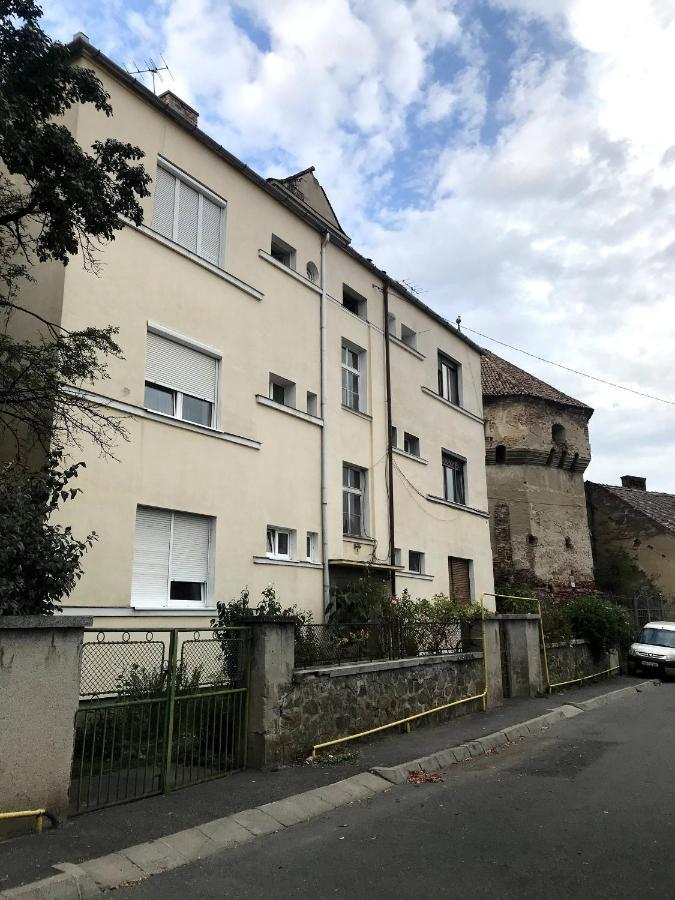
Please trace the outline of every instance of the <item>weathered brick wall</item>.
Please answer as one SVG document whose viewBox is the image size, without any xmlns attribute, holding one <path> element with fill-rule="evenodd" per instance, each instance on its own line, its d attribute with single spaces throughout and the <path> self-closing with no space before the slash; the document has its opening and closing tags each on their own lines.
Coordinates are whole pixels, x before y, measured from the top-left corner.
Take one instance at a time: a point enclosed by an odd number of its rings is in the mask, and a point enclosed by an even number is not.
<svg viewBox="0 0 675 900">
<path fill-rule="evenodd" d="M 574 640 L 567 642 L 556 642 L 547 646 L 547 654 L 550 683 L 559 683 L 588 676 L 605 670 L 618 663 L 609 657 L 614 655 L 604 654 L 598 658 L 593 657 L 587 642 L 580 640 Z"/>
<path fill-rule="evenodd" d="M 354 665 L 295 672 L 292 683 L 280 702 L 277 746 L 279 761 L 287 763 L 309 753 L 314 744 L 366 730 L 459 699 L 481 693 L 483 686 L 483 666 L 481 653 L 474 653 Z M 420 720 L 420 724 L 436 723 L 477 708 L 477 704 L 472 702 Z"/>
</svg>

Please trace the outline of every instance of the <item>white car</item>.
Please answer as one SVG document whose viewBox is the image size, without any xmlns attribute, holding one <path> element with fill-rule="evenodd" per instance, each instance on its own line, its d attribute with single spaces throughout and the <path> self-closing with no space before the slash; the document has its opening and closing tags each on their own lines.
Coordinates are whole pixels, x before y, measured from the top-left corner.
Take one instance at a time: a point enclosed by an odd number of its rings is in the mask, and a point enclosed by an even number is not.
<svg viewBox="0 0 675 900">
<path fill-rule="evenodd" d="M 636 641 L 631 644 L 628 653 L 628 674 L 634 674 L 639 670 L 663 676 L 675 676 L 675 622 L 661 621 L 648 623 L 643 627 Z"/>
</svg>

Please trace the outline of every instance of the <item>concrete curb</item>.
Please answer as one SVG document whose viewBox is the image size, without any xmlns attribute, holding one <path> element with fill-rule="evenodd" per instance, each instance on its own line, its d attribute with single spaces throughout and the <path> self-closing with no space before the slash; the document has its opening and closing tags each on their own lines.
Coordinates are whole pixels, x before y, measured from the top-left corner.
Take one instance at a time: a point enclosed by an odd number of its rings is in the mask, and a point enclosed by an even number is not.
<svg viewBox="0 0 675 900">
<path fill-rule="evenodd" d="M 624 698 L 630 695 L 654 688 L 661 684 L 657 679 L 613 691 L 595 698 L 577 703 L 567 703 L 545 714 L 485 736 L 479 739 L 392 767 L 373 767 L 370 771 L 397 786 L 406 782 L 410 773 L 419 770 L 434 772 L 476 756 L 482 755 L 521 738 L 539 734 L 558 722 Z"/>
<path fill-rule="evenodd" d="M 153 876 L 307 821 L 339 807 L 365 800 L 406 781 L 410 771 L 422 769 L 432 772 L 489 752 L 522 737 L 538 735 L 556 723 L 623 698 L 630 694 L 652 689 L 661 683 L 656 680 L 617 690 L 577 704 L 566 704 L 537 717 L 469 742 L 393 767 L 378 767 L 343 780 L 244 811 L 75 865 L 66 862 L 54 866 L 58 874 L 41 880 L 0 892 L 0 898 L 22 898 L 26 900 L 94 900 L 104 892 L 142 881 Z"/>
</svg>

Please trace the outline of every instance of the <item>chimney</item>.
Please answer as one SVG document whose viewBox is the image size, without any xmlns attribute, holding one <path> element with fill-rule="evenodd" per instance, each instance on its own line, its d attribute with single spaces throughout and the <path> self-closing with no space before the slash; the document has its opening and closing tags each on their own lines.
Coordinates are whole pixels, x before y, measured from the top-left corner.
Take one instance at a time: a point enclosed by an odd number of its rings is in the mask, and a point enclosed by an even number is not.
<svg viewBox="0 0 675 900">
<path fill-rule="evenodd" d="M 191 107 L 171 91 L 167 90 L 158 96 L 161 101 L 176 113 L 181 116 L 193 127 L 197 127 L 199 113 Z"/>
<path fill-rule="evenodd" d="M 646 477 L 633 476 L 629 475 L 621 476 L 621 482 L 623 487 L 644 491 L 646 491 Z"/>
</svg>

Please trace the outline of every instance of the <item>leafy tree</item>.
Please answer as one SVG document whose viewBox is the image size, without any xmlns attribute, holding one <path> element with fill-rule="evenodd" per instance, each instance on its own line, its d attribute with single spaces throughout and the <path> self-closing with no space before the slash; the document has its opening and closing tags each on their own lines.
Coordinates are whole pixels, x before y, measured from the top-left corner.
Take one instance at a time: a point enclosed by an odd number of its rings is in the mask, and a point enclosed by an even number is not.
<svg viewBox="0 0 675 900">
<path fill-rule="evenodd" d="M 106 376 L 108 359 L 121 356 L 114 326 L 70 331 L 21 300 L 27 287 L 37 280 L 37 264 L 68 265 L 72 256 L 79 255 L 86 270 L 99 274 L 99 249 L 130 221 L 137 225 L 143 220 L 140 199 L 148 194 L 149 178 L 140 162 L 144 154 L 138 147 L 111 138 L 95 142 L 88 150 L 79 145 L 64 123 L 62 116 L 76 104 L 92 104 L 103 116 L 113 115 L 109 98 L 93 71 L 73 64 L 68 47 L 50 39 L 39 26 L 42 12 L 33 0 L 0 0 L 0 449 L 14 460 L 0 468 L 0 614 L 53 613 L 61 597 L 69 595 L 81 574 L 80 559 L 95 538 L 94 533 L 78 541 L 69 529 L 49 522 L 58 505 L 76 494 L 67 484 L 77 475 L 79 464 L 64 467 L 62 448 L 90 437 L 103 454 L 111 455 L 117 438 L 127 436 L 121 420 L 93 401 L 85 391 Z M 25 466 L 37 444 L 45 461 L 40 470 L 32 472 Z M 16 337 L 34 332 L 34 341 Z"/>
<path fill-rule="evenodd" d="M 62 451 L 53 451 L 39 471 L 32 471 L 16 461 L 6 464 L 0 473 L 0 614 L 53 614 L 61 598 L 70 594 L 81 575 L 80 559 L 96 538 L 94 532 L 81 541 L 76 539 L 68 526 L 53 524 L 49 520 L 60 504 L 75 497 L 80 490 L 69 486 L 84 462 L 64 467 Z"/>
<path fill-rule="evenodd" d="M 138 147 L 111 138 L 93 143 L 89 152 L 79 145 L 60 117 L 76 104 L 91 104 L 107 117 L 112 115 L 109 98 L 94 72 L 72 63 L 69 47 L 50 39 L 39 26 L 42 12 L 33 0 L 0 0 L 0 263 L 0 315 L 4 320 L 0 340 L 0 428 L 14 437 L 17 456 L 26 444 L 37 442 L 44 447 L 77 443 L 82 435 L 90 436 L 105 454 L 125 432 L 121 422 L 89 399 L 83 390 L 105 375 L 107 357 L 121 355 L 113 327 L 69 331 L 21 304 L 21 289 L 36 277 L 31 273 L 36 263 L 56 262 L 67 265 L 71 256 L 80 253 L 84 267 L 98 274 L 100 266 L 98 251 L 104 242 L 113 240 L 126 219 L 138 225 L 143 221 L 139 200 L 148 194 L 149 177 L 138 162 L 144 155 Z M 18 314 L 32 316 L 42 336 L 35 341 L 16 340 L 10 335 L 9 318 Z"/>
</svg>

